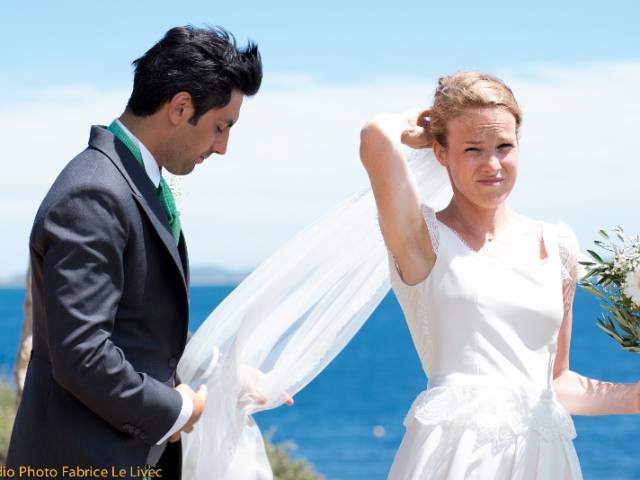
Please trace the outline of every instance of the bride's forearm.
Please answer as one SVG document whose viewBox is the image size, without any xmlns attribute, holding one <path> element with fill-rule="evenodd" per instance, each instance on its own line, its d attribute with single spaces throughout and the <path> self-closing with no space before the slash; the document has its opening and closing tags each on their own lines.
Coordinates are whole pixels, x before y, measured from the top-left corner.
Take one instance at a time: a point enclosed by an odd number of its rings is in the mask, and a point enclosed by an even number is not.
<svg viewBox="0 0 640 480">
<path fill-rule="evenodd" d="M 588 378 L 566 369 L 562 374 L 554 379 L 554 389 L 562 405 L 573 415 L 599 415 L 622 414 L 635 414 L 640 413 L 640 384 L 636 383 L 631 384 L 607 382 Z"/>
</svg>

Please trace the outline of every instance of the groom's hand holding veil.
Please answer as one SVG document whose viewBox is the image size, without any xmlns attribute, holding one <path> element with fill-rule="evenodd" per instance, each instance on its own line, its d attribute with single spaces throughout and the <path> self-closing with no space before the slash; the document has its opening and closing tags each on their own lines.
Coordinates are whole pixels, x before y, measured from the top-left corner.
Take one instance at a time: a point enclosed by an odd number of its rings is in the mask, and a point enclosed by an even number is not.
<svg viewBox="0 0 640 480">
<path fill-rule="evenodd" d="M 204 409 L 206 403 L 207 393 L 207 389 L 206 385 L 202 384 L 196 393 L 189 385 L 184 384 L 180 384 L 174 388 L 184 397 L 191 400 L 193 408 L 191 416 L 181 430 L 173 434 L 169 439 L 170 442 L 177 442 L 180 438 L 181 432 L 189 433 L 192 431 L 195 424 L 200 418 Z"/>
<path fill-rule="evenodd" d="M 247 416 L 249 424 L 254 423 L 251 415 L 269 403 L 266 394 L 267 388 L 266 386 L 268 381 L 266 375 L 258 369 L 244 365 L 239 369 L 241 388 L 239 393 L 237 406 L 239 410 L 244 410 Z M 190 418 L 181 430 L 173 434 L 169 439 L 170 442 L 177 442 L 180 438 L 182 432 L 189 433 L 193 431 L 193 428 L 200 418 L 205 408 L 207 397 L 207 388 L 205 384 L 201 385 L 196 393 L 188 384 L 181 384 L 174 388 L 187 398 L 191 399 L 193 406 L 192 414 Z M 278 400 L 283 402 L 289 406 L 294 405 L 294 400 L 287 392 L 283 391 Z"/>
</svg>

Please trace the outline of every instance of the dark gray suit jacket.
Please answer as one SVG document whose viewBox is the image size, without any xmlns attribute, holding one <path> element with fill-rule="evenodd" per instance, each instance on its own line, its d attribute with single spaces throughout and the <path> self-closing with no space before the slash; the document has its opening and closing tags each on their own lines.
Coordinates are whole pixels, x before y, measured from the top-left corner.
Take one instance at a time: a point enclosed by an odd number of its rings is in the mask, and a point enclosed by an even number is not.
<svg viewBox="0 0 640 480">
<path fill-rule="evenodd" d="M 167 433 L 177 418 L 181 407 L 181 396 L 174 389 L 176 366 L 185 346 L 188 328 L 188 262 L 184 238 L 176 246 L 165 214 L 147 174 L 124 145 L 103 127 L 93 126 L 88 148 L 71 161 L 57 178 L 37 212 L 30 239 L 33 305 L 33 350 L 25 381 L 24 395 L 16 417 L 8 455 L 8 466 L 28 465 L 43 467 L 82 466 L 127 467 L 144 465 L 151 447 Z"/>
</svg>

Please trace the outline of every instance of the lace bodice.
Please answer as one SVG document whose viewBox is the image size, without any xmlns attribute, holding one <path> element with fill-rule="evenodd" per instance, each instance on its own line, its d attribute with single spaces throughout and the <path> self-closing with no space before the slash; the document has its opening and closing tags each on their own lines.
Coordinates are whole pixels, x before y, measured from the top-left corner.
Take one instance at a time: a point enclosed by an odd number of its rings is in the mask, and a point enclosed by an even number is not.
<svg viewBox="0 0 640 480">
<path fill-rule="evenodd" d="M 487 435 L 479 435 L 479 441 L 486 437 L 495 442 L 505 438 L 505 431 L 514 435 L 526 428 L 533 428 L 542 433 L 575 436 L 571 417 L 557 401 L 553 389 L 553 371 L 558 333 L 566 311 L 570 306 L 579 272 L 577 266 L 577 242 L 572 231 L 564 224 L 541 224 L 540 234 L 546 251 L 546 258 L 490 257 L 471 250 L 454 231 L 439 221 L 430 207 L 423 205 L 423 212 L 437 260 L 428 278 L 415 285 L 407 285 L 402 281 L 394 261 L 390 260 L 392 287 L 400 303 L 424 370 L 429 380 L 429 389 L 417 399 L 408 417 L 417 418 L 424 423 L 447 422 L 467 426 L 471 423 Z"/>
<path fill-rule="evenodd" d="M 560 273 L 563 285 L 563 303 L 566 311 L 571 308 L 577 280 L 584 274 L 583 269 L 578 262 L 580 251 L 578 242 L 574 233 L 568 225 L 561 222 L 556 225 L 555 232 L 557 236 L 557 241 L 561 266 Z M 422 205 L 422 212 L 427 226 L 434 251 L 437 255 L 439 248 L 441 222 L 438 221 L 434 210 L 426 205 Z"/>
<path fill-rule="evenodd" d="M 559 254 L 561 262 L 561 277 L 564 283 L 575 284 L 582 272 L 582 270 L 578 262 L 579 252 L 579 246 L 575 234 L 566 223 L 558 223 L 556 226 L 557 241 L 559 249 Z M 438 221 L 434 210 L 426 205 L 422 205 L 422 213 L 428 228 L 429 233 L 433 248 L 437 255 L 439 248 L 441 222 Z"/>
</svg>

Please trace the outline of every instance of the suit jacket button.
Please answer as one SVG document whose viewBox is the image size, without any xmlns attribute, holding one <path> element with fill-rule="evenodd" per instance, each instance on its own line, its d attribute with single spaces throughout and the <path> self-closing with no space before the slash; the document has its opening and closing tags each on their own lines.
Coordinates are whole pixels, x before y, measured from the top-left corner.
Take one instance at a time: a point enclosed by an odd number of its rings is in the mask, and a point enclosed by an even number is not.
<svg viewBox="0 0 640 480">
<path fill-rule="evenodd" d="M 171 357 L 168 362 L 169 367 L 172 369 L 176 368 L 177 364 L 177 360 L 175 357 Z"/>
<path fill-rule="evenodd" d="M 143 433 L 142 432 L 139 436 L 140 439 L 144 441 L 145 440 L 147 439 L 147 434 Z"/>
</svg>

